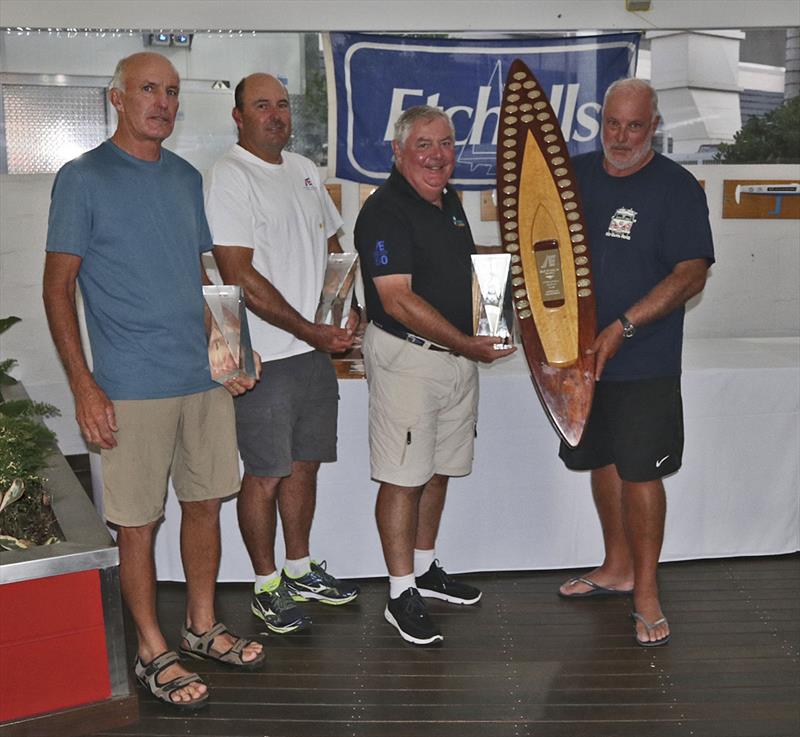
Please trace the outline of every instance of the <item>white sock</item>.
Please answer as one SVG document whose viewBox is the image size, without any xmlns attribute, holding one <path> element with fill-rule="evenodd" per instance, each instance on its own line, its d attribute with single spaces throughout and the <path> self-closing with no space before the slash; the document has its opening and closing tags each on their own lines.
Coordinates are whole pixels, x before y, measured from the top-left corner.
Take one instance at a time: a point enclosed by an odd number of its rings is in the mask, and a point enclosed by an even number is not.
<svg viewBox="0 0 800 737">
<path fill-rule="evenodd" d="M 297 560 L 286 559 L 284 565 L 284 570 L 288 577 L 295 579 L 299 578 L 310 572 L 310 555 Z"/>
<path fill-rule="evenodd" d="M 412 573 L 404 576 L 389 576 L 390 591 L 389 594 L 391 599 L 396 599 L 409 588 L 416 588 L 415 577 Z"/>
<path fill-rule="evenodd" d="M 417 578 L 425 574 L 433 563 L 435 559 L 435 549 L 427 550 L 422 550 L 414 549 L 414 573 Z"/>
<path fill-rule="evenodd" d="M 255 575 L 255 584 L 254 589 L 256 593 L 264 591 L 271 591 L 275 589 L 280 581 L 280 575 L 277 570 L 267 575 Z"/>
</svg>

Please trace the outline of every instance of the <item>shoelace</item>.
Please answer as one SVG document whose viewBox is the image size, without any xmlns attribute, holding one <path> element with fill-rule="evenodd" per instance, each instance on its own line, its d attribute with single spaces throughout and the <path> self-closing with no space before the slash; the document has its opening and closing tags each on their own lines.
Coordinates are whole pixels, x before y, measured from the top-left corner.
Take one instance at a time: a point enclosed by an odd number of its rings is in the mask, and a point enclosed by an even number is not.
<svg viewBox="0 0 800 737">
<path fill-rule="evenodd" d="M 296 606 L 283 581 L 282 580 L 277 588 L 270 593 L 269 591 L 271 608 L 277 613 L 293 608 Z"/>
<path fill-rule="evenodd" d="M 327 573 L 326 568 L 326 561 L 322 561 L 321 563 L 315 563 L 311 572 L 325 585 L 329 587 L 335 587 L 338 583 L 337 579 L 330 574 Z"/>
<path fill-rule="evenodd" d="M 427 614 L 427 609 L 420 595 L 415 591 L 407 600 L 405 604 L 405 613 L 419 617 L 425 617 Z"/>
<path fill-rule="evenodd" d="M 447 584 L 452 583 L 454 580 L 450 575 L 445 572 L 443 568 L 439 564 L 438 558 L 433 562 L 432 566 L 434 574 L 444 583 Z"/>
</svg>

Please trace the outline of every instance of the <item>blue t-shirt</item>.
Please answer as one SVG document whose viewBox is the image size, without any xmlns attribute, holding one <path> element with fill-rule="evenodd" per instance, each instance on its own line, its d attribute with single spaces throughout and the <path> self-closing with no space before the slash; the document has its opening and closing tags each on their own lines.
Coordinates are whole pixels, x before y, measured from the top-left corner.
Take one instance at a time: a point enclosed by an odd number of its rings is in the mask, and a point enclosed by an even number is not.
<svg viewBox="0 0 800 737">
<path fill-rule="evenodd" d="M 201 175 L 187 162 L 164 148 L 158 161 L 146 161 L 133 157 L 108 141 L 63 166 L 56 176 L 52 191 L 46 251 L 69 253 L 82 257 L 78 279 L 83 297 L 96 381 L 112 400 L 145 399 L 178 396 L 209 390 L 215 386 L 210 377 L 204 321 L 200 254 L 213 246 L 204 213 Z"/>
<path fill-rule="evenodd" d="M 692 174 L 676 163 L 657 153 L 645 167 L 630 176 L 612 177 L 604 171 L 602 151 L 574 157 L 573 165 L 581 193 L 591 256 L 597 306 L 598 332 L 613 322 L 671 273 L 678 262 L 705 257 L 710 264 L 715 261 L 705 193 Z M 638 327 L 634 338 L 624 341 L 616 355 L 607 361 L 601 380 L 636 380 L 680 375 L 683 332 L 684 307 L 681 306 L 660 320 Z"/>
</svg>

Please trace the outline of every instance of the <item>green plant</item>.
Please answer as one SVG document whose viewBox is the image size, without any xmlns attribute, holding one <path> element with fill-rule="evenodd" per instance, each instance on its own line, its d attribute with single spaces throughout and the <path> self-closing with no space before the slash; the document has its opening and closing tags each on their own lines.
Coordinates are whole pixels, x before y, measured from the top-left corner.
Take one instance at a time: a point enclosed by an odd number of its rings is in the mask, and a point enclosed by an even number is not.
<svg viewBox="0 0 800 737">
<path fill-rule="evenodd" d="M 17 549 L 58 541 L 58 525 L 45 489 L 45 480 L 40 474 L 47 464 L 48 457 L 55 449 L 55 434 L 42 423 L 41 418 L 57 416 L 60 412 L 51 405 L 27 399 L 0 401 L 0 546 L 7 549 Z M 0 360 L 0 385 L 8 386 L 18 383 L 8 373 L 17 362 L 13 359 Z M 0 335 L 21 320 L 12 316 L 0 320 Z"/>
<path fill-rule="evenodd" d="M 762 116 L 755 116 L 749 119 L 739 132 L 735 134 L 733 144 L 720 144 L 716 158 L 727 163 L 800 163 L 800 96 L 795 96 L 785 102 L 779 107 Z"/>
</svg>

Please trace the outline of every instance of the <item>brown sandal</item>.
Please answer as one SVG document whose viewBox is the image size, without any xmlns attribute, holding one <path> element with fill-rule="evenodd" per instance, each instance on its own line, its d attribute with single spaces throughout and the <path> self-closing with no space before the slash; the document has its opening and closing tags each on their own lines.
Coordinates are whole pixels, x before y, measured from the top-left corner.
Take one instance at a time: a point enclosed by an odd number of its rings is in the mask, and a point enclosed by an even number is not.
<svg viewBox="0 0 800 737">
<path fill-rule="evenodd" d="M 198 635 L 185 626 L 181 630 L 182 642 L 179 649 L 182 655 L 198 659 L 206 659 L 246 670 L 256 669 L 262 665 L 265 659 L 265 654 L 263 650 L 252 660 L 247 661 L 243 660 L 243 651 L 246 646 L 255 641 L 240 637 L 229 631 L 223 623 L 217 622 L 208 632 Z M 227 651 L 222 652 L 212 647 L 214 639 L 223 634 L 227 634 L 236 639 L 234 643 Z"/>
<path fill-rule="evenodd" d="M 173 651 L 165 651 L 146 664 L 137 655 L 134 665 L 134 671 L 137 679 L 141 686 L 148 690 L 150 694 L 160 701 L 182 710 L 190 711 L 195 710 L 207 705 L 208 699 L 208 692 L 190 701 L 176 701 L 171 698 L 171 694 L 180 689 L 193 683 L 206 684 L 197 674 L 192 673 L 185 676 L 180 676 L 164 683 L 158 683 L 158 675 L 173 664 L 179 662 L 179 656 Z"/>
</svg>

